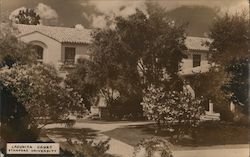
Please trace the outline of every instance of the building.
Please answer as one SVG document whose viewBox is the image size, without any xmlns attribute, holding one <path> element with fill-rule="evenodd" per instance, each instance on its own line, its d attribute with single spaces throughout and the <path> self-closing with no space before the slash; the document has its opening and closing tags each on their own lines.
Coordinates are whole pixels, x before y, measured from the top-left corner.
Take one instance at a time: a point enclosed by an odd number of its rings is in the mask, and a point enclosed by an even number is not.
<svg viewBox="0 0 250 157">
<path fill-rule="evenodd" d="M 88 45 L 91 41 L 91 35 L 90 37 L 91 30 L 87 29 L 72 28 L 62 27 L 57 27 L 38 25 L 31 25 L 15 24 L 19 32 L 17 36 L 19 39 L 27 43 L 33 44 L 39 61 L 43 63 L 55 65 L 54 66 L 59 69 L 63 65 L 73 66 L 77 61 L 78 58 L 88 58 L 90 54 L 88 49 Z M 185 42 L 188 49 L 187 54 L 188 58 L 184 59 L 183 58 L 182 69 L 180 72 L 181 75 L 190 75 L 194 74 L 198 72 L 207 72 L 209 68 L 210 64 L 208 64 L 208 47 L 206 47 L 204 43 L 210 39 L 198 37 L 192 37 L 188 36 Z"/>
<path fill-rule="evenodd" d="M 88 45 L 90 41 L 90 30 L 86 29 L 72 28 L 61 27 L 57 27 L 38 25 L 28 25 L 16 24 L 15 26 L 17 27 L 18 33 L 17 37 L 22 41 L 34 45 L 34 49 L 37 54 L 37 60 L 40 62 L 53 65 L 60 70 L 62 66 L 70 68 L 74 66 L 78 58 L 88 58 L 89 56 Z M 60 72 L 63 74 L 63 71 Z"/>
<path fill-rule="evenodd" d="M 21 40 L 27 43 L 33 44 L 35 50 L 37 54 L 37 60 L 40 62 L 53 65 L 58 69 L 64 77 L 67 72 L 62 70 L 62 66 L 63 67 L 73 68 L 76 63 L 78 58 L 89 58 L 90 52 L 88 49 L 88 46 L 91 42 L 91 35 L 90 37 L 91 30 L 75 28 L 57 27 L 38 25 L 28 25 L 16 24 L 18 31 L 17 37 Z M 208 47 L 204 43 L 210 40 L 208 38 L 194 37 L 188 36 L 185 42 L 187 49 L 187 58 L 183 59 L 181 71 L 180 70 L 179 74 L 184 77 L 191 76 L 196 74 L 206 72 L 209 70 L 210 64 L 208 63 L 209 51 Z M 218 119 L 220 115 L 213 112 L 213 105 L 211 102 L 209 105 L 209 110 L 206 114 L 212 119 Z M 189 87 L 190 92 L 194 92 L 190 86 Z M 100 112 L 95 108 L 94 108 L 95 112 Z"/>
<path fill-rule="evenodd" d="M 209 49 L 205 44 L 205 43 L 210 41 L 211 40 L 207 38 L 195 37 L 190 37 L 190 36 L 186 38 L 185 44 L 188 50 L 187 51 L 187 56 L 189 56 L 185 59 L 183 59 L 182 68 L 180 72 L 180 75 L 186 76 L 187 75 L 192 75 L 196 73 L 200 73 L 207 72 L 209 69 L 210 65 L 208 62 L 209 53 Z"/>
</svg>

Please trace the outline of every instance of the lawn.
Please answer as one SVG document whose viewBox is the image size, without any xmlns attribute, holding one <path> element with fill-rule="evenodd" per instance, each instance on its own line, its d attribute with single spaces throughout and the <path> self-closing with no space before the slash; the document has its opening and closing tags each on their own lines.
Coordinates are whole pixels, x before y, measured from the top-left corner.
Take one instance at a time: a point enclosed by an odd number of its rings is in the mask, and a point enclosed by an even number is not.
<svg viewBox="0 0 250 157">
<path fill-rule="evenodd" d="M 147 125 L 139 126 L 130 126 L 122 128 L 118 128 L 111 131 L 105 132 L 103 133 L 106 135 L 121 141 L 128 144 L 132 146 L 135 146 L 141 139 L 150 137 L 155 136 L 169 140 L 174 146 L 175 149 L 189 147 L 212 146 L 225 145 L 244 144 L 248 144 L 248 127 L 246 126 L 241 126 L 233 124 L 219 122 L 221 123 L 205 123 L 198 128 L 196 129 L 197 133 L 193 136 L 190 138 L 184 138 L 180 141 L 178 143 L 174 143 L 171 139 L 169 133 L 163 132 L 160 133 L 156 135 L 154 131 L 155 126 L 151 124 Z"/>
<path fill-rule="evenodd" d="M 130 123 L 137 122 L 150 122 L 147 120 L 143 120 L 139 121 L 135 120 L 136 121 L 121 120 L 99 120 L 85 119 L 80 119 L 76 121 L 79 123 L 85 123 L 100 124 L 115 124 L 119 123 L 120 124 L 124 123 L 124 124 L 128 123 L 132 122 Z"/>
<path fill-rule="evenodd" d="M 85 139 L 90 140 L 95 139 L 95 138 L 97 135 L 97 131 L 92 129 L 86 128 L 79 129 L 71 128 L 53 128 L 51 129 L 46 129 L 42 130 L 41 134 L 39 135 L 42 137 L 47 137 L 48 134 L 52 136 L 66 138 L 73 140 L 72 142 L 75 140 L 79 140 L 84 137 Z M 73 156 L 72 151 L 75 151 L 75 147 L 67 142 L 60 142 L 60 157 L 74 157 L 74 154 Z M 54 155 L 49 155 L 52 156 Z"/>
<path fill-rule="evenodd" d="M 54 128 L 52 129 L 47 129 L 43 130 L 42 134 L 48 134 L 52 135 L 65 137 L 70 138 L 70 139 L 75 138 L 77 139 L 81 137 L 85 137 L 87 139 L 94 139 L 96 135 L 96 132 L 98 131 L 86 128 L 81 129 L 69 128 Z"/>
</svg>

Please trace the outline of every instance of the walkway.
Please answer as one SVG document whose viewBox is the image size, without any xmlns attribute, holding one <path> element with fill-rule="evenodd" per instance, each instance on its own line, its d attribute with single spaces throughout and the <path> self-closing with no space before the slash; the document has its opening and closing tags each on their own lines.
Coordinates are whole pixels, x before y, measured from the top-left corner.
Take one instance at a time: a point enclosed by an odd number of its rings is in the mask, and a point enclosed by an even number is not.
<svg viewBox="0 0 250 157">
<path fill-rule="evenodd" d="M 116 129 L 117 128 L 124 127 L 132 125 L 143 125 L 152 124 L 155 122 L 146 121 L 142 121 L 144 122 L 119 122 L 115 123 L 117 122 L 111 123 L 102 123 L 102 124 L 87 122 L 78 122 L 72 127 L 75 128 L 88 128 L 99 131 L 100 132 L 104 132 Z M 66 126 L 63 124 L 49 124 L 51 125 L 47 125 L 46 128 L 61 128 Z"/>
<path fill-rule="evenodd" d="M 95 137 L 95 140 L 98 141 L 106 139 L 110 138 L 109 137 L 101 133 L 108 131 L 113 130 L 117 128 L 123 127 L 131 125 L 142 125 L 151 124 L 154 122 L 150 122 L 146 121 L 148 122 L 123 122 L 113 123 L 101 124 L 86 122 L 78 122 L 72 127 L 75 128 L 79 129 L 82 128 L 91 128 L 89 129 L 95 130 L 99 132 L 97 137 Z M 133 155 L 134 148 L 131 146 L 125 143 L 120 141 L 113 138 L 112 137 L 109 143 L 110 145 L 110 149 L 106 152 L 113 155 L 114 155 L 118 157 L 132 157 Z M 47 136 L 55 142 L 61 143 L 65 143 L 66 142 L 66 138 L 60 136 L 56 137 L 48 134 Z M 65 128 L 65 125 L 63 124 L 51 124 L 46 126 L 47 129 L 52 128 Z"/>
<path fill-rule="evenodd" d="M 181 151 L 173 151 L 173 156 L 176 157 L 249 157 L 249 147 L 246 146 L 245 148 L 231 149 L 215 149 L 203 150 L 199 150 Z"/>
<path fill-rule="evenodd" d="M 222 156 L 229 157 L 250 157 L 249 154 L 249 145 L 243 145 L 243 147 L 232 149 L 233 148 L 226 149 L 222 148 L 218 149 L 211 147 L 212 149 L 187 150 L 177 150 L 173 151 L 173 153 L 174 157 L 224 157 Z M 153 122 L 131 122 L 113 123 L 101 124 L 86 122 L 80 122 L 82 123 L 77 122 L 73 127 L 74 128 L 89 128 L 98 131 L 98 135 L 95 140 L 101 140 L 109 138 L 101 132 L 103 132 L 113 130 L 117 128 L 123 127 L 131 125 L 144 125 L 152 123 Z M 110 143 L 109 141 L 110 147 L 108 151 L 109 154 L 113 154 L 117 156 L 118 157 L 132 157 L 133 155 L 133 147 L 127 144 L 115 139 L 111 138 Z M 50 138 L 56 142 L 60 142 L 61 143 L 65 142 L 65 138 L 61 137 L 51 137 L 53 136 L 48 135 Z M 59 124 L 52 124 L 45 127 L 48 128 L 63 128 L 66 126 Z"/>
</svg>

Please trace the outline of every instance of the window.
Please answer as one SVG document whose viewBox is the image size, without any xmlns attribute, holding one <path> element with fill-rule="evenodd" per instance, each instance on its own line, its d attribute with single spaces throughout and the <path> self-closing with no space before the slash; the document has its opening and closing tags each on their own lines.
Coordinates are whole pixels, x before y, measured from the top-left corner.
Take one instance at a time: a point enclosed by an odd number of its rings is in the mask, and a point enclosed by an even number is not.
<svg viewBox="0 0 250 157">
<path fill-rule="evenodd" d="M 65 50 L 65 64 L 74 64 L 75 62 L 75 48 L 73 47 L 66 47 Z"/>
<path fill-rule="evenodd" d="M 201 55 L 199 54 L 193 54 L 193 67 L 196 67 L 201 65 Z"/>
<path fill-rule="evenodd" d="M 43 51 L 44 51 L 43 47 L 36 45 L 35 46 L 34 44 L 33 49 L 36 54 L 37 61 L 42 62 L 43 58 Z"/>
</svg>

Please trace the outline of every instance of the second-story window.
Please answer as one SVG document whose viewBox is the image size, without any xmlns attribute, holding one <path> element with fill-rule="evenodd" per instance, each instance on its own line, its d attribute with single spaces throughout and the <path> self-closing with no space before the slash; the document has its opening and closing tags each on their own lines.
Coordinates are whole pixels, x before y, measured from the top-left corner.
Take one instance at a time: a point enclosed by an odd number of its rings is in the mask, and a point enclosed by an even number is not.
<svg viewBox="0 0 250 157">
<path fill-rule="evenodd" d="M 75 48 L 73 47 L 65 47 L 65 64 L 74 64 L 75 62 L 75 54 L 76 56 Z"/>
<path fill-rule="evenodd" d="M 193 67 L 196 67 L 201 65 L 201 55 L 199 54 L 193 54 Z"/>
</svg>

